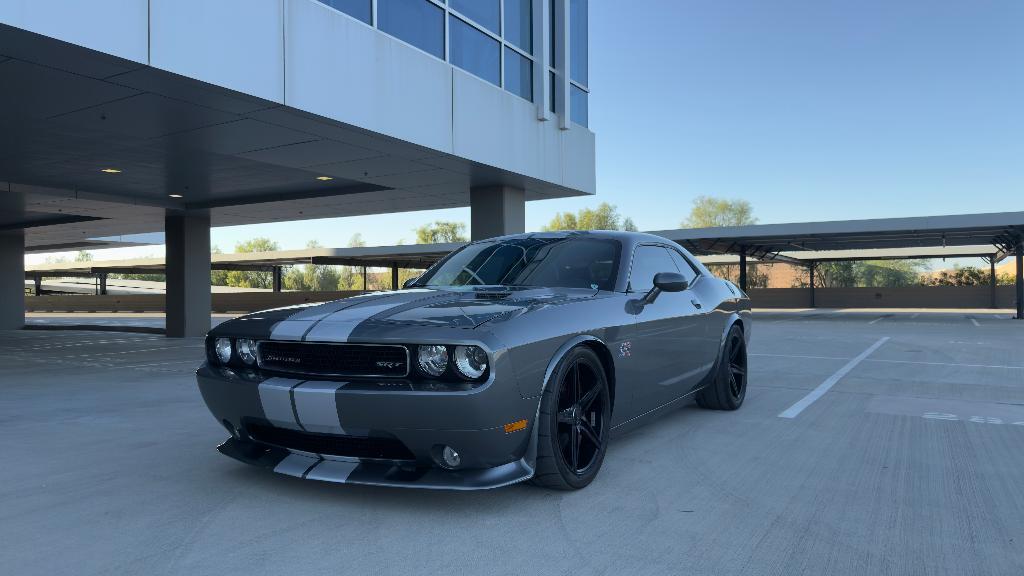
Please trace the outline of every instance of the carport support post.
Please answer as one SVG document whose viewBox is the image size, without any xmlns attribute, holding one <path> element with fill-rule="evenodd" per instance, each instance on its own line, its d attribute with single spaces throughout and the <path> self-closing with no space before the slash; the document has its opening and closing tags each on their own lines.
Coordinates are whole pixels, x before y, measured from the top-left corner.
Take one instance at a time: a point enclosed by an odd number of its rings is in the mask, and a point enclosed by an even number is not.
<svg viewBox="0 0 1024 576">
<path fill-rule="evenodd" d="M 107 285 L 108 273 L 98 273 L 99 283 L 99 295 L 107 295 Z"/>
<path fill-rule="evenodd" d="M 745 292 L 747 291 L 747 262 L 746 247 L 741 247 L 741 250 L 739 254 L 739 282 L 741 290 Z"/>
<path fill-rule="evenodd" d="M 210 280 L 211 261 L 210 244 L 210 217 L 207 211 L 177 211 L 167 210 L 165 217 L 166 257 L 166 336 L 171 337 L 192 337 L 203 336 L 209 331 L 212 306 Z"/>
<path fill-rule="evenodd" d="M 815 280 L 816 262 L 811 261 L 809 265 L 809 304 L 811 308 L 816 307 L 815 298 Z"/>
<path fill-rule="evenodd" d="M 1024 241 L 1019 241 L 1015 249 L 1016 269 L 1016 279 L 1015 283 L 1016 301 L 1016 319 L 1020 320 L 1024 320 Z"/>
<path fill-rule="evenodd" d="M 364 264 L 364 266 L 362 266 L 362 279 L 363 287 L 362 287 L 364 292 L 368 290 L 367 287 L 367 268 Z"/>
<path fill-rule="evenodd" d="M 25 255 L 24 232 L 20 230 L 0 232 L 0 329 L 20 329 L 24 326 L 25 316 L 25 278 L 24 259 Z"/>
<path fill-rule="evenodd" d="M 995 266 L 996 256 L 994 255 L 988 258 L 990 265 L 990 306 L 993 310 L 997 308 L 997 287 L 996 264 Z"/>
<path fill-rule="evenodd" d="M 525 229 L 525 190 L 504 186 L 471 188 L 470 193 L 471 219 L 470 225 L 472 241 L 512 234 L 523 233 Z"/>
<path fill-rule="evenodd" d="M 282 292 L 282 266 L 273 266 L 272 269 L 272 284 L 273 292 Z"/>
<path fill-rule="evenodd" d="M 397 263 L 393 263 L 391 269 L 391 276 L 392 290 L 399 290 L 399 268 Z"/>
<path fill-rule="evenodd" d="M 40 296 L 42 292 L 42 276 L 38 274 L 34 276 L 34 296 Z"/>
</svg>

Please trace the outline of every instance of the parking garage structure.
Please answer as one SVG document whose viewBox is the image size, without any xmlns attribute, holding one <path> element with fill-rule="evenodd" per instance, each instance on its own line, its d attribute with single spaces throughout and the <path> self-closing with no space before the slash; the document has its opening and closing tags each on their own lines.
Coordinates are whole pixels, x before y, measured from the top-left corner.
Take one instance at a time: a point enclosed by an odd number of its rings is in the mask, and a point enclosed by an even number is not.
<svg viewBox="0 0 1024 576">
<path fill-rule="evenodd" d="M 530 0 L 509 11 L 510 2 L 480 2 L 482 12 L 462 13 L 454 6 L 429 0 L 370 2 L 368 14 L 350 9 L 355 3 L 294 0 L 206 2 L 202 0 L 15 1 L 0 4 L 0 119 L 4 135 L 0 145 L 0 329 L 23 326 L 23 254 L 111 246 L 110 238 L 163 231 L 166 240 L 167 336 L 197 336 L 209 330 L 210 227 L 461 207 L 470 207 L 473 239 L 524 231 L 526 201 L 595 194 L 594 134 L 587 128 L 586 2 Z M 419 15 L 426 13 L 442 24 L 436 29 L 445 51 L 423 43 Z M 483 64 L 464 55 L 481 50 L 496 56 Z"/>
</svg>

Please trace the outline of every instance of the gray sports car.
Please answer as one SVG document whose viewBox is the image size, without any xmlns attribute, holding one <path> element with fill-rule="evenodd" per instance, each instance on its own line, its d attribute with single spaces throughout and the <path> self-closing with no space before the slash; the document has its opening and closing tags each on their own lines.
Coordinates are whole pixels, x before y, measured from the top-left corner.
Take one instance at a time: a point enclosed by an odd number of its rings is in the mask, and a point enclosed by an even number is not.
<svg viewBox="0 0 1024 576">
<path fill-rule="evenodd" d="M 476 489 L 499 487 L 526 480 L 555 489 L 578 489 L 590 484 L 600 469 L 611 436 L 693 397 L 703 408 L 734 410 L 743 403 L 747 380 L 746 348 L 751 329 L 749 300 L 738 287 L 716 277 L 681 247 L 651 234 L 604 231 L 524 234 L 474 242 L 452 253 L 399 291 L 374 293 L 326 303 L 277 309 L 248 315 L 220 324 L 207 336 L 207 361 L 196 374 L 204 402 L 231 435 L 218 449 L 230 457 L 297 477 L 347 483 L 429 488 Z"/>
</svg>

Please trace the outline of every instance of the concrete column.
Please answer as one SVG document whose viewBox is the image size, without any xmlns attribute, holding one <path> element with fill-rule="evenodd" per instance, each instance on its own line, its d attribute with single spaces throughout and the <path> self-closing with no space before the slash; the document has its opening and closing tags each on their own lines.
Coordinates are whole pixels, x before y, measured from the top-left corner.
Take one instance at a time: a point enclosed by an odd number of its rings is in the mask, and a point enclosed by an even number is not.
<svg viewBox="0 0 1024 576">
<path fill-rule="evenodd" d="M 1016 303 L 1016 319 L 1024 320 L 1024 240 L 1017 244 L 1015 251 L 1016 267 L 1016 279 L 1015 283 Z"/>
<path fill-rule="evenodd" d="M 399 268 L 397 263 L 393 263 L 391 269 L 391 274 L 392 290 L 397 290 L 400 288 L 399 283 Z"/>
<path fill-rule="evenodd" d="M 746 250 L 744 246 L 739 254 L 740 258 L 739 267 L 739 282 L 741 290 L 745 292 L 747 291 L 747 261 Z"/>
<path fill-rule="evenodd" d="M 108 273 L 101 273 L 98 275 L 99 283 L 99 295 L 107 295 L 107 287 Z"/>
<path fill-rule="evenodd" d="M 525 190 L 509 187 L 482 187 L 471 189 L 470 195 L 471 213 L 471 239 L 475 241 L 505 235 L 521 233 L 525 232 Z"/>
<path fill-rule="evenodd" d="M 13 231 L 0 232 L 0 329 L 19 329 L 23 327 L 25 322 L 25 277 L 24 260 L 25 254 L 24 233 L 21 229 Z"/>
<path fill-rule="evenodd" d="M 282 266 L 274 266 L 272 269 L 272 284 L 274 292 L 282 292 L 283 283 L 282 272 Z"/>
<path fill-rule="evenodd" d="M 816 307 L 815 298 L 815 280 L 816 262 L 811 262 L 809 266 L 809 291 L 810 307 L 812 308 Z"/>
<path fill-rule="evenodd" d="M 209 331 L 212 302 L 210 280 L 211 261 L 210 246 L 210 217 L 207 211 L 168 211 L 165 217 L 166 255 L 166 330 L 167 337 L 184 337 L 203 336 Z"/>
</svg>

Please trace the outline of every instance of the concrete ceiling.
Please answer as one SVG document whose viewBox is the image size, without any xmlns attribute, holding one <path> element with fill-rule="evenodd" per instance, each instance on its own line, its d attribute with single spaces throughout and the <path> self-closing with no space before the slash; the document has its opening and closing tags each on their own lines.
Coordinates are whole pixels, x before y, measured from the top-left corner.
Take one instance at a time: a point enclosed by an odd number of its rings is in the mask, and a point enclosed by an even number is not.
<svg viewBox="0 0 1024 576">
<path fill-rule="evenodd" d="M 301 111 L 0 24 L 0 194 L 0 230 L 25 228 L 28 248 L 89 246 L 92 238 L 159 231 L 167 209 L 209 209 L 215 226 L 359 215 L 468 206 L 471 186 L 512 185 L 527 189 L 527 200 L 575 195 L 573 190 L 528 178 L 305 113 Z M 115 174 L 101 172 L 108 167 L 121 171 Z"/>
</svg>

